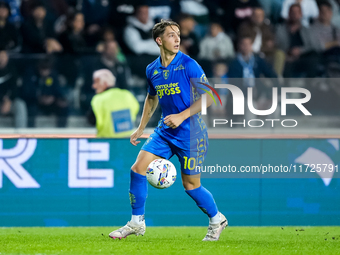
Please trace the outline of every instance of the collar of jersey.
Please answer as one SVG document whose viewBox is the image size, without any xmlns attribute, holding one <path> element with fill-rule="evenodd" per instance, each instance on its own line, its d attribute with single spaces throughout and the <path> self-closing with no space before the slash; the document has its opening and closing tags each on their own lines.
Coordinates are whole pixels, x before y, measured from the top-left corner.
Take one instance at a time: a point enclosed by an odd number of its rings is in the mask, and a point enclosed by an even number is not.
<svg viewBox="0 0 340 255">
<path fill-rule="evenodd" d="M 176 65 L 179 61 L 183 53 L 180 51 L 179 50 L 175 57 L 171 62 L 168 67 L 166 67 L 162 66 L 161 61 L 161 57 L 159 56 L 157 60 L 157 68 L 161 68 L 166 69 L 171 65 Z"/>
</svg>

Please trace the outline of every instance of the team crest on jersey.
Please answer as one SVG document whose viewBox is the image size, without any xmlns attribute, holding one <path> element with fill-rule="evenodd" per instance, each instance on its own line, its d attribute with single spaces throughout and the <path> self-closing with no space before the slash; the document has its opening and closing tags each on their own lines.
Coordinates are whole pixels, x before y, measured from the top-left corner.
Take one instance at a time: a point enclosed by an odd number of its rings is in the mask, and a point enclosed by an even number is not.
<svg viewBox="0 0 340 255">
<path fill-rule="evenodd" d="M 175 68 L 174 71 L 182 70 L 186 68 L 181 64 L 181 65 Z"/>
<path fill-rule="evenodd" d="M 156 70 L 153 72 L 153 76 L 158 74 L 159 73 L 158 70 Z"/>
<path fill-rule="evenodd" d="M 164 79 L 168 79 L 169 75 L 169 70 L 163 70 L 163 75 Z"/>
</svg>

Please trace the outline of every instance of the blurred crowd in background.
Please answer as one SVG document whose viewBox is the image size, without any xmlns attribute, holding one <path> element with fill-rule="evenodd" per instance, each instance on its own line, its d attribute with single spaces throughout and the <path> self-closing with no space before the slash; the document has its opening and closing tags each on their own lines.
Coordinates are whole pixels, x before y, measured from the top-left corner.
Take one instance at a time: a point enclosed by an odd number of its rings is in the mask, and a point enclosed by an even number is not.
<svg viewBox="0 0 340 255">
<path fill-rule="evenodd" d="M 256 82 L 260 77 L 277 78 L 340 78 L 340 0 L 141 0 L 0 0 L 0 96 L 1 116 L 12 116 L 14 127 L 34 127 L 36 116 L 52 114 L 58 116 L 57 127 L 66 127 L 69 115 L 85 116 L 95 92 L 92 87 L 92 75 L 95 70 L 105 68 L 111 70 L 117 79 L 116 87 L 131 90 L 142 106 L 147 90 L 145 67 L 159 56 L 159 48 L 153 40 L 151 31 L 155 23 L 163 19 L 171 19 L 179 23 L 181 30 L 181 51 L 193 58 L 202 66 L 207 76 L 217 79 L 225 83 L 235 78 L 247 78 L 240 86 L 244 91 L 248 87 L 256 87 L 255 101 L 263 102 L 263 98 L 270 100 L 271 96 L 270 84 Z M 306 85 L 311 92 L 325 98 L 325 104 L 313 105 L 323 114 L 339 114 L 340 84 L 316 83 Z M 209 109 L 218 113 L 228 114 L 228 110 L 225 106 Z M 220 94 L 225 102 L 228 98 L 228 90 Z"/>
</svg>

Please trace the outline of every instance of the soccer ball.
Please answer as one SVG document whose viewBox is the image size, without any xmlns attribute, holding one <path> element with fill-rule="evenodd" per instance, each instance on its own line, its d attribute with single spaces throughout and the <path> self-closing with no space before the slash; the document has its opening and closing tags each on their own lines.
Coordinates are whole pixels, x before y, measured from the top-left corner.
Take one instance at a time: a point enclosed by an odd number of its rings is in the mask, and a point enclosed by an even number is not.
<svg viewBox="0 0 340 255">
<path fill-rule="evenodd" d="M 165 159 L 157 159 L 153 161 L 152 161 L 149 165 L 146 172 L 146 176 L 149 183 L 154 187 L 160 189 L 164 189 L 169 187 L 175 182 L 177 173 L 176 170 L 175 166 L 169 161 Z"/>
</svg>

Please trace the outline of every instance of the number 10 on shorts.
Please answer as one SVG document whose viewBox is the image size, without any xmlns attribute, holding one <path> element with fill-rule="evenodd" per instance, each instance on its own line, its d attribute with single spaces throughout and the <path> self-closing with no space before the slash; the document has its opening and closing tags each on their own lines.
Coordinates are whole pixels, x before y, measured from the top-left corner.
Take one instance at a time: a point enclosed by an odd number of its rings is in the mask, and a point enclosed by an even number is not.
<svg viewBox="0 0 340 255">
<path fill-rule="evenodd" d="M 193 157 L 188 158 L 187 156 L 182 157 L 184 158 L 184 169 L 194 170 L 196 165 L 196 159 Z"/>
</svg>

